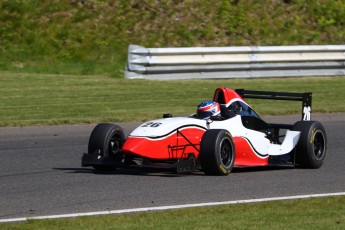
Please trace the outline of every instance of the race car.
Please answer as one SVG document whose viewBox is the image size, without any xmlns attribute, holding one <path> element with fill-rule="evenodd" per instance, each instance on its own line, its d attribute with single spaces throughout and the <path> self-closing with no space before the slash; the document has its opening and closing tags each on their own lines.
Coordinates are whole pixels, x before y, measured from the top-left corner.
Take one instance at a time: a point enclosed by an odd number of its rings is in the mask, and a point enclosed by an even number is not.
<svg viewBox="0 0 345 230">
<path fill-rule="evenodd" d="M 307 168 L 317 168 L 321 167 L 326 156 L 327 138 L 323 125 L 317 121 L 311 121 L 311 111 L 312 93 L 293 93 L 258 91 L 239 89 L 235 90 L 221 87 L 216 89 L 212 100 L 201 103 L 198 107 L 197 113 L 183 117 L 174 117 L 170 114 L 164 114 L 162 119 L 157 119 L 143 123 L 127 136 L 119 125 L 103 123 L 97 125 L 92 132 L 88 144 L 88 152 L 82 156 L 82 167 L 91 166 L 98 170 L 110 170 L 125 167 L 132 167 L 172 169 L 179 173 L 193 172 L 199 170 L 208 175 L 228 175 L 236 167 L 249 167 L 279 165 Z M 302 119 L 294 124 L 285 124 L 267 123 L 258 115 L 246 101 L 247 98 L 302 101 Z"/>
</svg>

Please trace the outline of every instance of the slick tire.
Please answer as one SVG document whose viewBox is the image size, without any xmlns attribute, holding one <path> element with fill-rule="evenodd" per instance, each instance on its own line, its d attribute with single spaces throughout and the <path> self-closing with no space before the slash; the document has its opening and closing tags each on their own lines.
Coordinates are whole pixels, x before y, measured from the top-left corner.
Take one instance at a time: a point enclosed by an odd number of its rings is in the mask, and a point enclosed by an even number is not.
<svg viewBox="0 0 345 230">
<path fill-rule="evenodd" d="M 303 168 L 317 168 L 321 167 L 323 163 L 326 156 L 327 144 L 327 138 L 325 130 L 323 126 L 320 122 L 314 121 L 300 121 L 294 124 L 293 131 L 300 131 L 301 135 L 297 145 L 295 149 L 295 166 Z"/>
<path fill-rule="evenodd" d="M 210 129 L 205 132 L 201 140 L 199 158 L 202 170 L 208 175 L 228 175 L 234 167 L 235 151 L 234 145 L 231 134 L 227 130 L 217 129 Z"/>
<path fill-rule="evenodd" d="M 123 156 L 121 150 L 123 144 L 125 140 L 125 135 L 123 130 L 120 126 L 113 124 L 102 123 L 97 125 L 92 132 L 89 140 L 88 149 L 88 154 L 93 154 L 97 153 L 100 158 L 111 158 L 114 162 L 114 160 L 120 162 Z M 117 167 L 110 165 L 92 165 L 97 170 L 104 171 L 115 170 Z"/>
</svg>

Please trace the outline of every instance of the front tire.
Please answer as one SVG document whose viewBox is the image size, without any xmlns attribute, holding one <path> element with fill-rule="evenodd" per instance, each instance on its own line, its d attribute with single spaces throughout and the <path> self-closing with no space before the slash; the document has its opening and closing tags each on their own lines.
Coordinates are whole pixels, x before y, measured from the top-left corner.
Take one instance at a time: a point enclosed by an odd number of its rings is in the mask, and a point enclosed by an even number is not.
<svg viewBox="0 0 345 230">
<path fill-rule="evenodd" d="M 202 170 L 209 175 L 228 175 L 234 167 L 235 151 L 234 145 L 231 134 L 227 130 L 217 129 L 212 129 L 206 131 L 203 136 L 200 145 L 200 149 L 199 158 Z"/>
<path fill-rule="evenodd" d="M 295 153 L 295 162 L 296 166 L 304 168 L 320 168 L 322 165 L 326 156 L 327 142 L 327 138 L 325 130 L 323 126 L 320 122 L 314 121 L 300 121 L 294 124 L 293 130 L 302 132 L 297 145 Z"/>
<path fill-rule="evenodd" d="M 92 132 L 89 140 L 88 149 L 88 154 L 93 154 L 93 155 L 97 154 L 97 158 L 103 162 L 112 162 L 108 165 L 103 163 L 98 165 L 99 164 L 91 165 L 97 170 L 116 170 L 116 165 L 120 165 L 123 156 L 121 150 L 123 144 L 125 140 L 125 136 L 124 132 L 120 126 L 112 124 L 103 123 L 97 125 Z M 106 159 L 105 161 L 102 159 Z"/>
</svg>

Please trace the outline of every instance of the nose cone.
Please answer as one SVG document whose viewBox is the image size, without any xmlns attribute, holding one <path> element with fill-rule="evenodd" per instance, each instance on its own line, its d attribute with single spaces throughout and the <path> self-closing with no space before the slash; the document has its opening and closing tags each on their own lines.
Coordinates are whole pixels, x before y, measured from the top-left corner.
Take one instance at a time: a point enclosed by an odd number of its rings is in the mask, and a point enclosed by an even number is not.
<svg viewBox="0 0 345 230">
<path fill-rule="evenodd" d="M 169 160 L 173 159 L 186 158 L 189 154 L 193 154 L 197 158 L 199 152 L 200 142 L 205 130 L 196 128 L 190 128 L 176 131 L 167 136 L 159 138 L 135 137 L 129 136 L 125 142 L 122 148 L 122 152 L 125 154 L 131 154 L 143 157 L 154 159 L 162 159 Z"/>
<path fill-rule="evenodd" d="M 176 144 L 176 140 L 174 141 L 174 137 L 168 138 L 161 140 L 156 140 L 143 137 L 128 137 L 128 138 L 125 142 L 122 148 L 122 152 L 125 154 L 132 154 L 137 155 L 143 157 L 155 159 L 168 159 L 172 158 L 172 156 L 169 152 L 171 144 L 171 142 L 175 142 Z"/>
<path fill-rule="evenodd" d="M 199 146 L 201 138 L 206 129 L 206 122 L 203 120 L 193 118 L 178 117 L 174 118 L 159 119 L 147 122 L 141 125 L 131 133 L 125 142 L 122 151 L 125 154 L 132 154 L 153 159 L 177 159 L 182 157 L 186 157 L 191 153 L 198 155 L 198 148 L 194 146 Z"/>
</svg>

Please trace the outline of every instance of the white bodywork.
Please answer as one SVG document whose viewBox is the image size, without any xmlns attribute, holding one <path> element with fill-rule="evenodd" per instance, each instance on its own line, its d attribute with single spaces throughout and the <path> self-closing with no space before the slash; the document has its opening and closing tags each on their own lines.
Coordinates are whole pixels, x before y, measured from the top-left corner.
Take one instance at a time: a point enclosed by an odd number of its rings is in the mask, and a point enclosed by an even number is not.
<svg viewBox="0 0 345 230">
<path fill-rule="evenodd" d="M 141 137 L 154 138 L 159 141 L 160 137 L 171 135 L 178 129 L 180 130 L 191 127 L 204 130 L 211 129 L 225 129 L 229 131 L 233 137 L 242 137 L 248 140 L 257 153 L 261 156 L 275 156 L 287 154 L 293 150 L 298 142 L 300 136 L 300 132 L 288 130 L 282 144 L 274 144 L 267 138 L 265 133 L 250 129 L 243 126 L 240 115 L 238 115 L 229 119 L 220 121 L 204 120 L 188 117 L 165 118 L 154 120 L 144 123 L 134 130 L 130 135 L 132 137 Z"/>
</svg>

